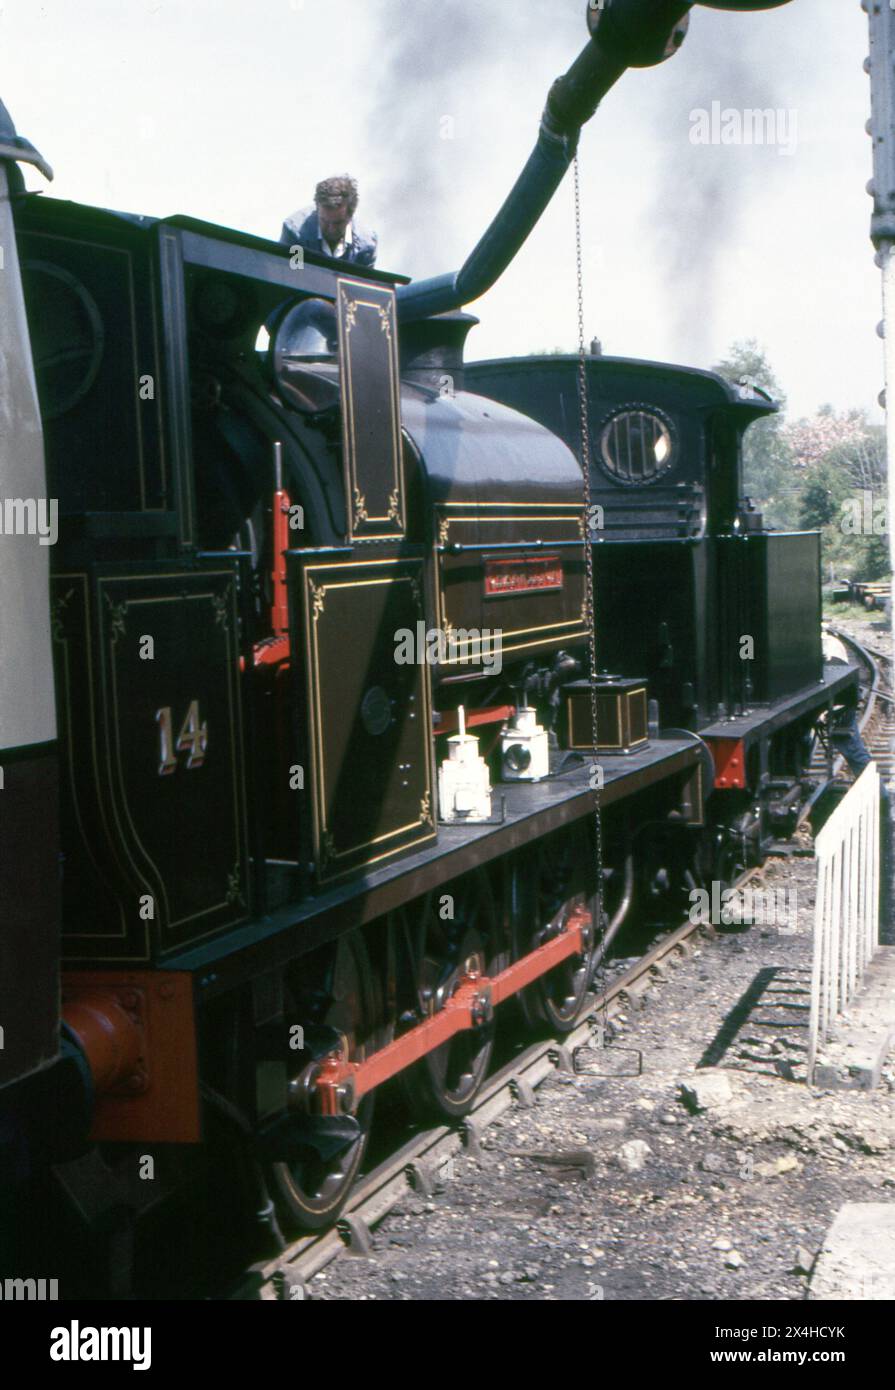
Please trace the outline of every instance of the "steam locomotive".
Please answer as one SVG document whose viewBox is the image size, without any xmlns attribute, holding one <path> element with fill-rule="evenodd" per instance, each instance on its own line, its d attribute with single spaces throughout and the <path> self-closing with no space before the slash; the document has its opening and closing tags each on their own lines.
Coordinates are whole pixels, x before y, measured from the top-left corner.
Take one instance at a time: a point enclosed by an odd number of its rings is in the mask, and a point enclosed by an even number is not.
<svg viewBox="0 0 895 1390">
<path fill-rule="evenodd" d="M 627 66 L 658 63 L 680 44 L 689 6 L 676 0 L 606 0 L 579 60 L 551 91 L 534 154 L 498 217 L 459 274 L 413 284 L 182 216 L 153 220 L 25 193 L 19 162 L 50 171 L 2 110 L 0 153 L 4 397 L 0 748 L 0 1135 L 6 1266 L 19 1268 L 33 1231 L 35 1193 L 63 1195 L 108 1282 L 143 1213 L 208 1177 L 275 1244 L 285 1224 L 319 1228 L 339 1212 L 363 1160 L 376 1088 L 400 1074 L 415 1104 L 454 1120 L 467 1112 L 489 1068 L 497 1007 L 512 996 L 529 1024 L 568 1032 L 586 1009 L 594 967 L 633 910 L 670 911 L 694 885 L 751 860 L 802 793 L 807 738 L 824 712 L 855 689 L 856 672 L 820 661 L 818 537 L 769 535 L 741 491 L 741 436 L 773 404 L 708 373 L 594 356 L 584 361 L 592 444 L 587 510 L 576 409 L 578 358 L 464 363 L 470 303 L 516 253 L 573 158 L 579 128 Z"/>
</svg>

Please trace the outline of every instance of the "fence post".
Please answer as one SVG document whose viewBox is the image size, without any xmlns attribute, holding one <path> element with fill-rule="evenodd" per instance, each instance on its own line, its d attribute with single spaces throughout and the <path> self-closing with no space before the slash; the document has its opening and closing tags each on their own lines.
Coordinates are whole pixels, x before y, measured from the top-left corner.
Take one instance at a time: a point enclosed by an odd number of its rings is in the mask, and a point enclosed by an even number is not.
<svg viewBox="0 0 895 1390">
<path fill-rule="evenodd" d="M 875 763 L 869 763 L 815 838 L 817 870 L 807 1077 L 809 1083 L 813 1081 L 818 1048 L 828 1037 L 839 1014 L 847 1008 L 879 943 L 880 827 L 880 779 Z"/>
</svg>

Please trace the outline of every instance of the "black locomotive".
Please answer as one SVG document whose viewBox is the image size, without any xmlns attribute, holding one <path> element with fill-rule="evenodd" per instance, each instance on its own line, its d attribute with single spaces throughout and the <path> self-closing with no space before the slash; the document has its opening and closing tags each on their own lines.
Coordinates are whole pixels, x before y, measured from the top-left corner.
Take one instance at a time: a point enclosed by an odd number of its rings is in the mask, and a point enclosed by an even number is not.
<svg viewBox="0 0 895 1390">
<path fill-rule="evenodd" d="M 105 1256 L 147 1209 L 210 1176 L 278 1239 L 277 1217 L 314 1227 L 334 1218 L 362 1161 L 376 1087 L 401 1072 L 415 1101 L 452 1118 L 467 1111 L 488 1069 L 497 1004 L 514 995 L 530 1023 L 568 1031 L 583 1013 L 595 962 L 638 904 L 674 905 L 698 881 L 760 851 L 765 815 L 799 796 L 805 735 L 856 673 L 821 669 L 817 538 L 768 536 L 740 494 L 741 432 L 771 405 L 703 373 L 600 358 L 588 361 L 595 517 L 585 511 L 574 398 L 576 360 L 463 364 L 471 318 L 460 307 L 485 289 L 521 243 L 573 157 L 579 127 L 627 65 L 660 62 L 679 43 L 688 4 L 608 0 L 578 61 L 552 91 L 534 155 L 497 220 L 460 274 L 418 284 L 375 270 L 345 276 L 336 262 L 180 216 L 155 221 L 24 193 L 17 162 L 43 163 L 4 116 L 0 145 L 5 360 L 10 401 L 2 464 L 20 509 L 3 509 L 3 819 L 0 823 L 0 1105 L 7 1198 L 61 1189 Z M 31 1231 L 7 1213 L 7 1264 L 20 1263 Z M 600 659 L 596 745 L 590 715 L 593 622 Z M 588 545 L 596 557 L 596 605 L 586 585 Z M 140 1180 L 147 1158 L 159 1165 L 155 1183 Z"/>
</svg>

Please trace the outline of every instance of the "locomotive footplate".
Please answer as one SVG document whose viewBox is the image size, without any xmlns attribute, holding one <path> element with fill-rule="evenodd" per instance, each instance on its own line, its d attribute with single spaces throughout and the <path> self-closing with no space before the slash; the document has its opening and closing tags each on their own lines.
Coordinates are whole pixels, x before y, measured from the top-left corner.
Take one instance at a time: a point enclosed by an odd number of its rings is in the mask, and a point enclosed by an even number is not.
<svg viewBox="0 0 895 1390">
<path fill-rule="evenodd" d="M 284 906 L 229 933 L 226 942 L 209 942 L 166 958 L 162 968 L 194 973 L 199 1003 L 219 995 L 260 974 L 282 966 L 350 930 L 370 922 L 481 865 L 494 861 L 594 812 L 589 760 L 536 784 L 507 784 L 495 789 L 495 797 L 505 797 L 505 819 L 498 825 L 439 825 L 437 842 L 378 868 L 353 881 L 336 885 L 300 902 Z M 682 788 L 701 769 L 704 752 L 697 738 L 684 734 L 652 741 L 649 747 L 626 756 L 601 754 L 599 762 L 604 777 L 599 803 L 604 810 L 653 786 L 677 778 Z"/>
<path fill-rule="evenodd" d="M 712 750 L 718 774 L 715 785 L 718 789 L 742 788 L 746 786 L 746 753 L 756 744 L 765 744 L 772 735 L 793 725 L 801 718 L 818 715 L 849 698 L 855 698 L 859 676 L 858 667 L 838 664 L 826 664 L 822 681 L 770 706 L 759 706 L 737 717 L 721 720 L 700 730 L 700 734 Z"/>
</svg>

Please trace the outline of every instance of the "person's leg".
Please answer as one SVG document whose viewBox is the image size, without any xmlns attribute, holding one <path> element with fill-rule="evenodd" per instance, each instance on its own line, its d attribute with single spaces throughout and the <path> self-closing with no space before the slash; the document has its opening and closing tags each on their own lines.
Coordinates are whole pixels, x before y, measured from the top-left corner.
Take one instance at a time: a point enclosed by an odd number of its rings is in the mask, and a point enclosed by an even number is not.
<svg viewBox="0 0 895 1390">
<path fill-rule="evenodd" d="M 857 777 L 872 760 L 858 729 L 855 713 L 851 712 L 847 722 L 833 729 L 831 739 L 833 746 L 845 759 L 853 775 Z"/>
</svg>

